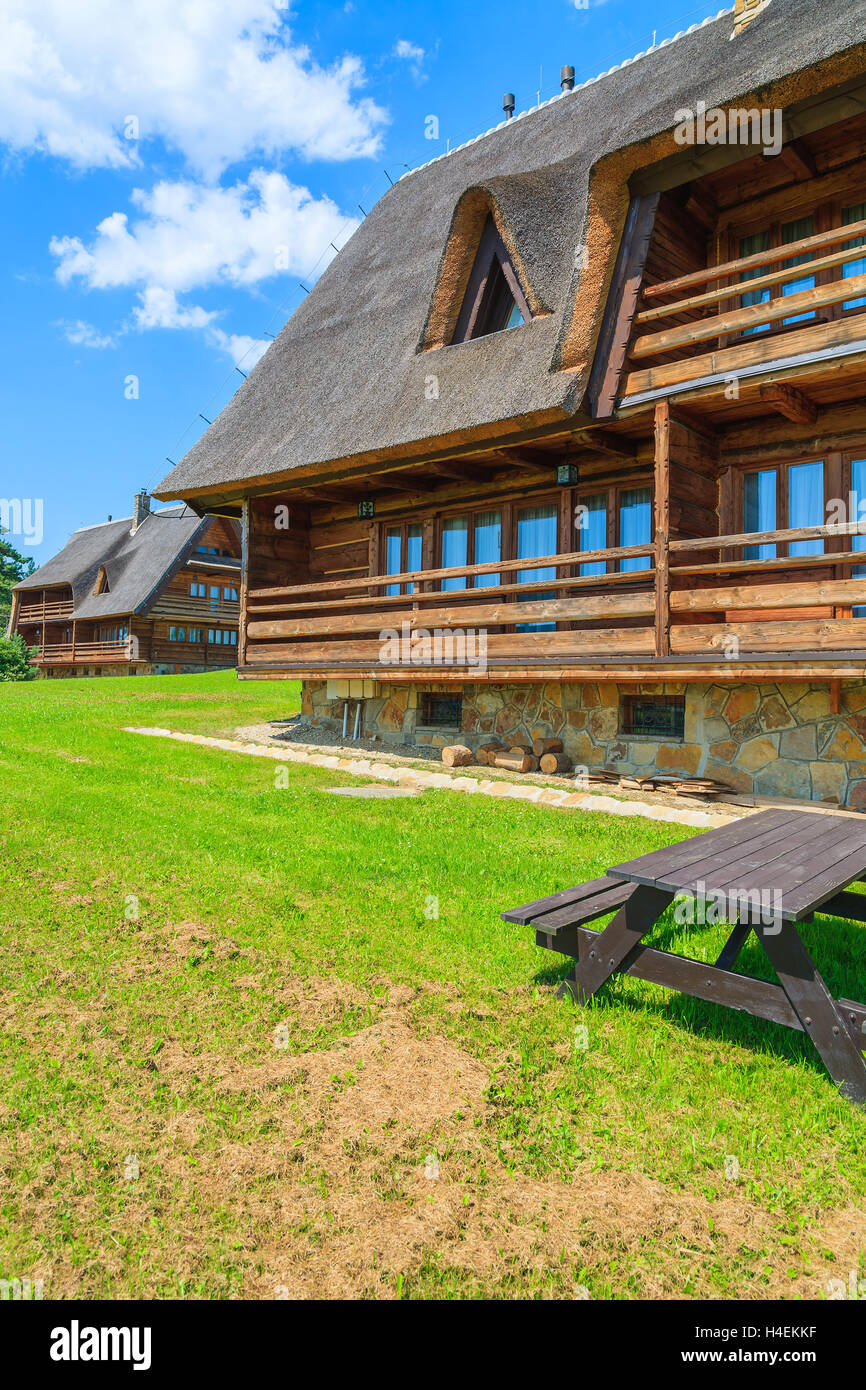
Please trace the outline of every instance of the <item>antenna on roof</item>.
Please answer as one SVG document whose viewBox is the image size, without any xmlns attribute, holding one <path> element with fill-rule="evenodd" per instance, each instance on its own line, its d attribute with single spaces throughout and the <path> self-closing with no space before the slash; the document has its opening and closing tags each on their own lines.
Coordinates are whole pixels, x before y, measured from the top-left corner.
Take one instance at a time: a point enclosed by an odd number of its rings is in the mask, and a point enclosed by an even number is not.
<svg viewBox="0 0 866 1390">
<path fill-rule="evenodd" d="M 503 95 L 502 107 L 507 121 L 513 118 L 515 107 L 515 97 L 513 93 L 508 92 Z"/>
<path fill-rule="evenodd" d="M 564 92 L 573 90 L 575 83 L 575 70 L 573 66 L 566 65 L 561 68 L 560 78 L 561 84 L 561 91 Z"/>
</svg>

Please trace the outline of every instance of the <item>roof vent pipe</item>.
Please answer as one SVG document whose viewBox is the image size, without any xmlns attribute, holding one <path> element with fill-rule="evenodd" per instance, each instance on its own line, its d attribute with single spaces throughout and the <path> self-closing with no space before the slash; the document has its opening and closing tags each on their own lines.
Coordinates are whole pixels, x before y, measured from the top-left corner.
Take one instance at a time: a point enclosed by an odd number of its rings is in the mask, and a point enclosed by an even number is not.
<svg viewBox="0 0 866 1390">
<path fill-rule="evenodd" d="M 504 93 L 502 105 L 507 121 L 513 118 L 515 107 L 515 97 L 513 93 Z"/>
<path fill-rule="evenodd" d="M 573 90 L 575 83 L 575 68 L 570 65 L 566 65 L 561 68 L 560 78 L 561 84 L 561 91 L 564 92 Z"/>
</svg>

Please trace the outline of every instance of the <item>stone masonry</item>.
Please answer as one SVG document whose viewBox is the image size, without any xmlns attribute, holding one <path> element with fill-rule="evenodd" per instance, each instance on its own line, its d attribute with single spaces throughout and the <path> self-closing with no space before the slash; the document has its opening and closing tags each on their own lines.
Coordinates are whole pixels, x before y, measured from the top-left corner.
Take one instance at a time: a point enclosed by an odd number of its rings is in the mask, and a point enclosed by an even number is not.
<svg viewBox="0 0 866 1390">
<path fill-rule="evenodd" d="M 804 682 L 729 685 L 668 683 L 664 684 L 552 683 L 541 685 L 425 684 L 422 689 L 462 695 L 461 725 L 452 729 L 425 728 L 419 723 L 420 687 L 403 683 L 354 681 L 350 682 L 304 682 L 302 712 L 311 722 L 341 729 L 345 699 L 349 699 L 349 731 L 353 726 L 356 699 L 363 699 L 362 726 L 364 737 L 379 735 L 384 744 L 430 744 L 441 747 L 458 739 L 472 748 L 491 738 L 529 740 L 535 737 L 559 737 L 575 765 L 592 769 L 609 766 L 624 773 L 700 775 L 727 782 L 739 792 L 831 803 L 866 811 L 866 682 L 842 681 L 840 712 L 833 715 L 829 685 Z M 621 735 L 621 696 L 638 695 L 686 695 L 685 728 L 682 740 Z"/>
</svg>

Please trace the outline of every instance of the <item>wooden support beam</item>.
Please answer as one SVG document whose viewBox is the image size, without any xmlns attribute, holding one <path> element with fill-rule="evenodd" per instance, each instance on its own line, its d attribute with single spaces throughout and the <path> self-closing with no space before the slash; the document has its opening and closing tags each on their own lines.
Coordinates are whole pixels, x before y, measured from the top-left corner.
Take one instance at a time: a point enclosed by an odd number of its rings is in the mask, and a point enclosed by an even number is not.
<svg viewBox="0 0 866 1390">
<path fill-rule="evenodd" d="M 637 456 L 635 447 L 628 439 L 621 438 L 602 429 L 577 430 L 574 435 L 575 442 L 580 444 L 589 449 L 614 458 L 633 462 Z"/>
<path fill-rule="evenodd" d="M 782 147 L 778 157 L 781 161 L 798 180 L 807 181 L 816 177 L 818 171 L 813 157 L 807 146 L 800 140 L 794 140 Z M 772 158 L 772 155 L 765 155 L 765 158 Z"/>
<path fill-rule="evenodd" d="M 840 714 L 841 710 L 841 681 L 837 679 L 830 682 L 830 706 L 831 714 L 836 715 Z"/>
<path fill-rule="evenodd" d="M 669 550 L 670 532 L 670 411 L 667 399 L 656 403 L 654 425 L 655 445 L 654 501 L 655 509 L 655 585 L 656 606 L 655 619 L 655 650 L 658 657 L 669 656 L 671 652 L 670 639 L 670 554 Z"/>
<path fill-rule="evenodd" d="M 787 419 L 796 423 L 815 424 L 818 416 L 818 407 L 806 394 L 797 388 L 783 383 L 776 383 L 762 386 L 759 391 L 761 400 L 772 406 Z"/>
<path fill-rule="evenodd" d="M 589 380 L 588 395 L 593 418 L 606 418 L 613 414 L 623 373 L 650 242 L 652 236 L 660 195 L 656 192 L 632 198 L 613 274 Z"/>
</svg>

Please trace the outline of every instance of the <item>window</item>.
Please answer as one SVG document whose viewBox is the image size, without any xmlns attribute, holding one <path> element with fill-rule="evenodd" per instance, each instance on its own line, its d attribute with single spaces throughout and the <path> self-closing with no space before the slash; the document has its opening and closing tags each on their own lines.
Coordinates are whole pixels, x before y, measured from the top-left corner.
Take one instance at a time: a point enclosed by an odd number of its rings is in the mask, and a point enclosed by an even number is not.
<svg viewBox="0 0 866 1390">
<path fill-rule="evenodd" d="M 102 642 L 122 642 L 126 640 L 127 634 L 127 629 L 125 625 L 119 626 L 107 626 L 99 628 L 99 636 L 98 640 Z M 70 641 L 71 639 L 71 630 L 70 632 Z"/>
<path fill-rule="evenodd" d="M 468 518 L 464 516 L 448 517 L 442 523 L 440 545 L 441 568 L 455 568 L 469 565 L 468 553 L 469 533 Z M 463 589 L 467 587 L 467 580 L 465 576 L 444 577 L 441 586 L 443 590 Z"/>
<path fill-rule="evenodd" d="M 443 518 L 440 527 L 439 554 L 441 568 L 453 568 L 496 562 L 502 558 L 502 512 L 495 509 Z M 461 590 L 470 587 L 482 588 L 500 585 L 501 579 L 497 572 L 473 576 L 453 576 L 442 581 L 442 590 Z"/>
<path fill-rule="evenodd" d="M 220 595 L 220 586 L 212 584 L 209 587 L 209 606 L 212 610 L 219 607 Z"/>
<path fill-rule="evenodd" d="M 607 549 L 607 497 L 604 492 L 582 498 L 578 504 L 581 508 L 576 549 L 588 551 Z M 580 576 L 600 575 L 606 573 L 606 563 L 601 561 L 580 564 Z"/>
<path fill-rule="evenodd" d="M 188 631 L 188 642 L 195 643 L 202 642 L 204 639 L 204 630 L 199 628 L 190 628 Z"/>
<path fill-rule="evenodd" d="M 770 231 L 762 231 L 746 236 L 739 237 L 738 257 L 747 257 L 770 249 Z M 762 290 L 747 293 L 740 297 L 740 307 L 746 307 L 759 303 L 769 302 L 770 296 L 769 287 Z M 741 279 L 745 281 L 764 275 L 766 267 L 757 267 L 743 272 Z M 756 325 L 745 329 L 744 336 L 767 331 L 770 325 Z"/>
<path fill-rule="evenodd" d="M 652 522 L 651 491 L 649 487 L 623 490 L 620 494 L 619 505 L 619 545 L 624 547 L 649 544 L 652 538 Z M 652 561 L 650 556 L 624 557 L 620 562 L 620 571 L 644 570 L 652 567 Z"/>
<path fill-rule="evenodd" d="M 652 491 L 650 487 L 628 488 L 613 486 L 602 492 L 576 495 L 576 543 L 574 548 L 578 550 L 603 550 L 609 547 L 651 545 L 653 536 Z M 621 572 L 639 571 L 652 567 L 652 556 L 625 557 L 618 562 L 597 561 L 580 564 L 580 576 L 602 575 L 617 567 Z"/>
<path fill-rule="evenodd" d="M 812 236 L 815 230 L 813 216 L 807 216 L 782 224 L 781 229 L 781 244 L 785 245 Z M 782 296 L 792 295 L 815 287 L 815 275 L 806 274 L 800 277 L 784 283 L 781 287 Z M 807 252 L 783 262 L 783 269 L 793 268 L 812 259 Z M 815 312 L 811 311 L 782 320 L 785 325 L 815 318 Z"/>
<path fill-rule="evenodd" d="M 238 601 L 238 590 L 233 586 L 224 586 L 223 591 L 223 597 L 224 601 L 230 601 L 234 602 Z"/>
<path fill-rule="evenodd" d="M 196 545 L 196 552 L 198 553 L 210 555 L 218 555 L 219 553 L 218 549 L 214 547 L 209 547 L 202 545 Z"/>
<path fill-rule="evenodd" d="M 516 546 L 516 559 L 524 559 L 555 555 L 557 551 L 558 506 L 554 503 L 521 509 L 517 513 Z M 548 566 L 539 568 L 517 571 L 517 581 L 531 583 L 556 579 L 556 566 Z M 555 622 L 517 625 L 518 632 L 555 631 Z M 535 592 L 525 596 L 533 600 L 554 598 L 554 591 L 543 593 Z"/>
<path fill-rule="evenodd" d="M 462 714 L 462 701 L 461 696 L 428 692 L 421 692 L 421 724 L 425 727 L 437 727 L 460 728 Z"/>
<path fill-rule="evenodd" d="M 851 205 L 842 207 L 841 225 L 846 226 L 852 223 L 866 220 L 866 201 Z M 866 257 L 845 264 L 842 268 L 843 279 L 859 275 L 866 274 Z M 843 302 L 842 307 L 843 311 L 859 308 L 866 305 L 866 297 L 861 297 L 856 299 Z M 845 243 L 842 249 L 847 250 L 855 249 L 861 246 L 866 246 L 866 237 L 861 236 Z"/>
<path fill-rule="evenodd" d="M 422 529 L 420 523 L 405 523 L 387 527 L 385 533 L 384 551 L 385 555 L 385 574 L 393 574 L 414 572 L 422 569 Z M 413 592 L 415 586 L 412 582 L 402 585 L 387 585 L 385 591 L 387 596 Z"/>
<path fill-rule="evenodd" d="M 196 582 L 192 582 L 190 585 L 190 597 L 204 597 L 206 592 L 204 583 Z"/>
<path fill-rule="evenodd" d="M 760 532 L 776 530 L 777 473 L 775 469 L 747 473 L 744 478 L 744 531 L 749 532 Z M 744 547 L 743 557 L 748 560 L 761 560 L 776 557 L 776 547 L 773 543 Z"/>
<path fill-rule="evenodd" d="M 212 645 L 226 645 L 237 646 L 237 633 L 235 630 L 221 629 L 209 629 L 207 637 L 208 643 Z M 203 630 L 199 630 L 203 636 Z"/>
<path fill-rule="evenodd" d="M 185 628 L 181 627 L 171 626 L 169 629 L 169 640 L 172 641 L 185 642 Z"/>
<path fill-rule="evenodd" d="M 453 343 L 463 342 L 522 325 L 532 317 L 511 259 L 492 218 L 488 217 L 481 238 L 452 339 Z"/>
<path fill-rule="evenodd" d="M 620 715 L 620 734 L 628 736 L 642 736 L 680 740 L 684 738 L 685 696 L 648 697 L 636 695 L 623 697 Z"/>
<path fill-rule="evenodd" d="M 792 529 L 823 525 L 826 519 L 825 505 L 824 462 L 819 460 L 792 464 L 746 473 L 743 479 L 743 526 L 745 532 L 762 532 L 780 529 L 779 517 L 785 517 L 784 526 Z M 790 542 L 787 553 L 792 556 L 823 554 L 825 546 L 821 538 Z M 775 543 L 745 546 L 743 554 L 745 560 L 760 560 L 774 558 L 781 552 Z"/>
</svg>

